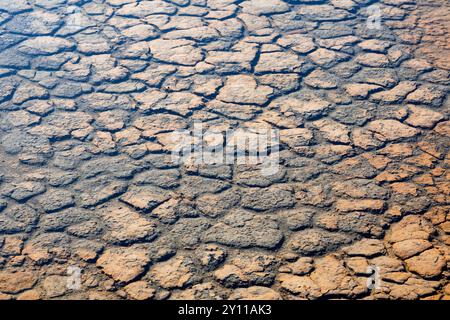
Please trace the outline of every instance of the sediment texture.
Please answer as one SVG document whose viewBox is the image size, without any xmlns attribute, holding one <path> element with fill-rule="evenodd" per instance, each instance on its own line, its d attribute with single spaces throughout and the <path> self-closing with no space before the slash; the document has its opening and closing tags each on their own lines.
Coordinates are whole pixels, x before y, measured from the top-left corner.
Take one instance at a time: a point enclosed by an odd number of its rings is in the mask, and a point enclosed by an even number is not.
<svg viewBox="0 0 450 320">
<path fill-rule="evenodd" d="M 381 0 L 165 0 L 145 1 L 123 0 L 0 0 L 0 297 L 6 299 L 356 299 L 449 299 L 450 192 L 449 49 L 449 1 Z M 264 177 L 257 166 L 173 164 L 170 156 L 171 144 L 167 134 L 175 130 L 192 128 L 194 121 L 202 121 L 205 129 L 270 128 L 281 130 L 280 171 Z M 368 28 L 368 8 L 376 3 L 381 11 L 381 29 Z M 367 285 L 371 266 L 379 269 L 379 282 L 375 289 Z M 75 267 L 82 271 L 79 284 L 76 277 Z"/>
</svg>

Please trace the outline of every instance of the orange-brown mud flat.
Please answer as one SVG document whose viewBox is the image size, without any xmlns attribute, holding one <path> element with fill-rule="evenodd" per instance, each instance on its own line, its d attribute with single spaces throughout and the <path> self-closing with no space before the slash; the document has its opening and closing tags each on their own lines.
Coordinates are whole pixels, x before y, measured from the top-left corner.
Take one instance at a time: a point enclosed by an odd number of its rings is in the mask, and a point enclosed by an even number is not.
<svg viewBox="0 0 450 320">
<path fill-rule="evenodd" d="M 448 96 L 450 85 L 450 3 L 445 0 L 161 0 L 145 1 L 123 0 L 0 0 L 0 299 L 260 299 L 449 299 L 450 189 L 450 102 Z M 277 143 L 266 148 L 276 160 L 275 171 L 265 172 L 264 163 L 198 162 L 199 154 L 176 162 L 173 156 L 180 130 L 192 130 L 199 122 L 211 135 L 196 142 L 211 146 L 227 144 L 223 132 L 248 132 L 270 130 L 278 135 Z"/>
</svg>

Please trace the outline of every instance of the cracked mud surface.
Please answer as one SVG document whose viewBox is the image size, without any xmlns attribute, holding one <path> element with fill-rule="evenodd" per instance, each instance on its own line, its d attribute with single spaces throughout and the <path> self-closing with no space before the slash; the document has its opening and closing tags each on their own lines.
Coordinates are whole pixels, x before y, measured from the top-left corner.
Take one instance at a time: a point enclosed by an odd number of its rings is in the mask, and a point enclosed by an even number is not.
<svg viewBox="0 0 450 320">
<path fill-rule="evenodd" d="M 444 0 L 329 0 L 162 0 L 148 1 L 120 0 L 0 0 L 0 299 L 250 299 L 450 299 L 449 271 L 450 217 L 450 130 L 448 93 L 450 85 L 449 3 Z M 178 165 L 171 162 L 169 132 L 192 127 L 194 121 L 202 121 L 205 129 L 270 128 L 281 130 L 280 172 L 263 177 L 257 166 L 227 165 Z M 382 30 L 367 28 L 367 7 L 378 3 L 382 14 Z M 80 287 L 67 286 L 71 266 L 81 269 Z M 380 284 L 374 289 L 367 286 L 371 266 L 378 268 Z"/>
</svg>

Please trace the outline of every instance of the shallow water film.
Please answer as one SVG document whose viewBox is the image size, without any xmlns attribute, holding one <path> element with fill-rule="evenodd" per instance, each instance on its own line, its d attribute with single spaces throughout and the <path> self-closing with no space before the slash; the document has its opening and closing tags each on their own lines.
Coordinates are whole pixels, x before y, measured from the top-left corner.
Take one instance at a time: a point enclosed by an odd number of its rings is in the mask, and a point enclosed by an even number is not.
<svg viewBox="0 0 450 320">
<path fill-rule="evenodd" d="M 267 299 L 449 299 L 450 189 L 450 98 L 450 3 L 443 0 L 41 0 L 0 0 L 0 299 Z"/>
</svg>

